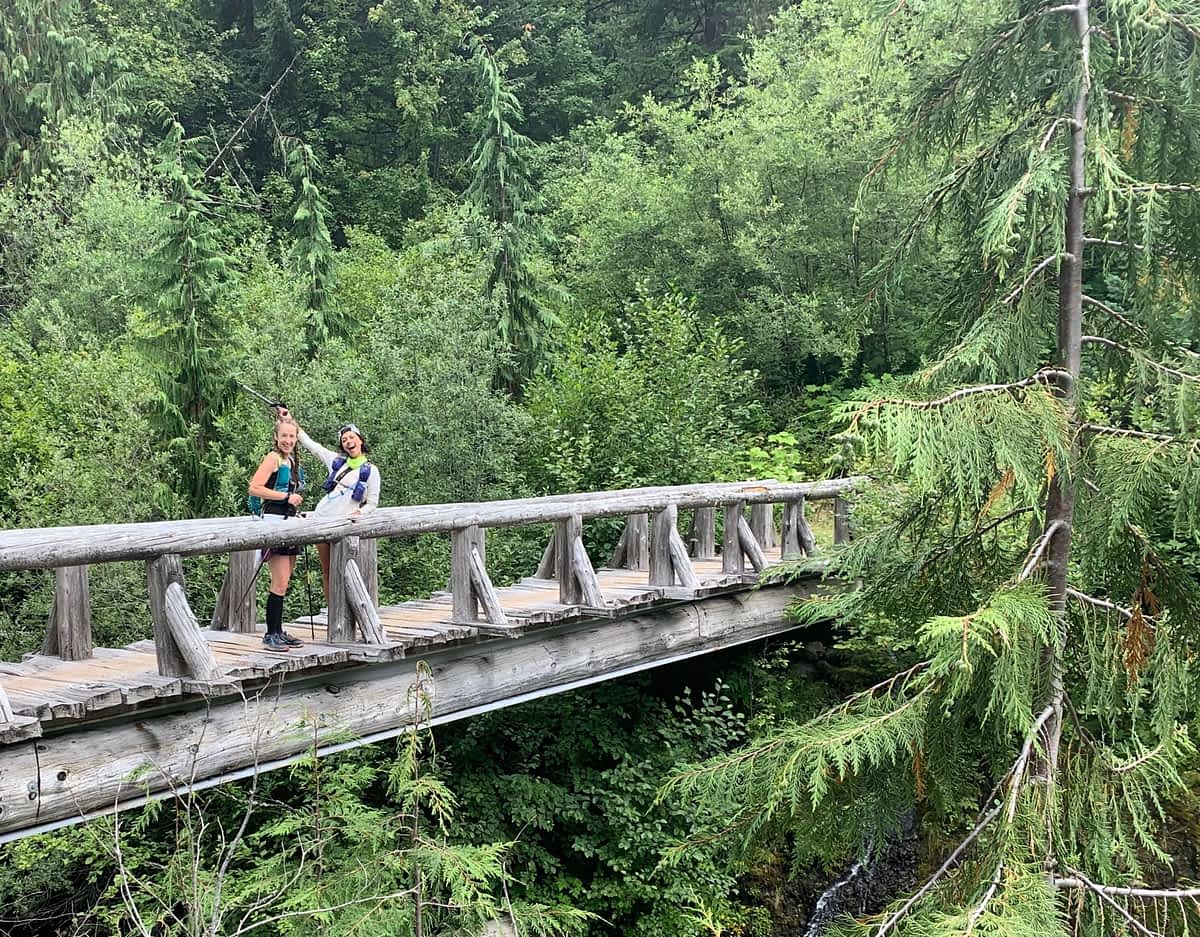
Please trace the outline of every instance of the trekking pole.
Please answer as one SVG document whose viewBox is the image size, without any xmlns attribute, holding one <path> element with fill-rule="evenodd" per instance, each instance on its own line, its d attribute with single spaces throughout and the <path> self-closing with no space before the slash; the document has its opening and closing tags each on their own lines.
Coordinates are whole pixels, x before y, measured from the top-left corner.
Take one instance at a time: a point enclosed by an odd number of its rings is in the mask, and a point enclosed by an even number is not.
<svg viewBox="0 0 1200 937">
<path fill-rule="evenodd" d="M 274 409 L 287 406 L 281 401 L 274 401 L 262 394 L 239 381 L 234 380 L 234 383 L 245 392 L 263 403 L 268 407 Z"/>
<path fill-rule="evenodd" d="M 315 625 L 310 575 L 309 552 L 309 545 L 305 544 L 303 548 L 304 554 L 304 576 L 306 595 L 307 599 L 310 623 L 310 638 L 315 641 Z"/>
<path fill-rule="evenodd" d="M 237 607 L 240 607 L 246 600 L 249 595 L 256 587 L 259 574 L 270 555 L 270 548 L 259 551 L 261 557 L 255 570 L 251 578 L 249 585 L 242 595 Z"/>
</svg>

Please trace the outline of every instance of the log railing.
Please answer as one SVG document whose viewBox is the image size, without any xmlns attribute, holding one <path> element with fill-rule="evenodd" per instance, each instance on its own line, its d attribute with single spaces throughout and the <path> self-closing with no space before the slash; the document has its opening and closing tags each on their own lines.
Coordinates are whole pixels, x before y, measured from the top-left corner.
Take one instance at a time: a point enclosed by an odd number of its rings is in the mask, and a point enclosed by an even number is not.
<svg viewBox="0 0 1200 937">
<path fill-rule="evenodd" d="M 690 560 L 716 558 L 716 510 L 723 513 L 722 571 L 729 575 L 765 569 L 769 550 L 779 549 L 782 559 L 816 555 L 817 547 L 804 513 L 807 501 L 834 500 L 835 544 L 850 538 L 848 494 L 860 479 L 840 479 L 810 483 L 745 482 L 647 488 L 488 502 L 382 508 L 362 517 L 327 520 L 300 518 L 269 526 L 252 517 L 0 531 L 0 571 L 54 569 L 57 586 L 42 652 L 74 661 L 92 656 L 88 566 L 99 563 L 144 560 L 159 673 L 211 682 L 222 676 L 187 600 L 183 556 L 228 553 L 229 563 L 211 623 L 213 629 L 245 633 L 256 631 L 255 551 L 269 547 L 332 543 L 327 635 L 330 643 L 386 643 L 378 612 L 377 539 L 442 531 L 450 535 L 452 618 L 492 634 L 511 630 L 486 564 L 486 529 L 550 523 L 554 530 L 535 576 L 557 580 L 561 604 L 602 610 L 606 601 L 583 542 L 584 519 L 625 516 L 625 526 L 609 566 L 646 571 L 650 585 L 692 587 L 699 585 Z M 692 511 L 687 541 L 679 531 L 678 511 Z M 0 724 L 13 718 L 0 688 Z M 782 528 L 776 543 L 775 505 L 782 505 Z"/>
</svg>

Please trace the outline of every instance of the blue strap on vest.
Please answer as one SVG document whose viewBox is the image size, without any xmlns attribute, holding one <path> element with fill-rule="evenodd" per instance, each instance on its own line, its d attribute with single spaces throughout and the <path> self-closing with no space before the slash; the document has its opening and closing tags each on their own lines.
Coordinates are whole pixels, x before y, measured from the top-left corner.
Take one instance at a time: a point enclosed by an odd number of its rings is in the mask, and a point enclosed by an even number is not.
<svg viewBox="0 0 1200 937">
<path fill-rule="evenodd" d="M 359 469 L 358 480 L 351 493 L 351 499 L 355 502 L 361 504 L 366 498 L 366 484 L 370 477 L 371 463 L 366 461 Z M 347 461 L 346 457 L 340 456 L 333 460 L 329 474 L 323 484 L 325 492 L 332 492 L 344 473 L 339 474 Z"/>
</svg>

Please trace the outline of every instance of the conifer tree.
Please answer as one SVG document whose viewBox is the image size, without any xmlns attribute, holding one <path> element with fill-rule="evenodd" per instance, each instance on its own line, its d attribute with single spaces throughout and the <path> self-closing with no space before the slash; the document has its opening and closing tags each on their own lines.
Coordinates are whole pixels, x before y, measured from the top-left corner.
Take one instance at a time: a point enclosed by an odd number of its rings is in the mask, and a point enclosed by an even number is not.
<svg viewBox="0 0 1200 937">
<path fill-rule="evenodd" d="M 523 118 L 522 108 L 494 54 L 483 41 L 478 39 L 476 56 L 481 102 L 476 143 L 469 159 L 474 174 L 466 196 L 487 227 L 484 237 L 491 258 L 486 286 L 488 297 L 499 287 L 503 299 L 497 331 L 503 345 L 511 350 L 511 360 L 502 367 L 501 376 L 512 392 L 537 371 L 542 359 L 547 334 L 557 320 L 546 304 L 547 285 L 540 281 L 529 259 L 533 249 L 546 241 L 546 232 L 533 213 L 538 205 L 525 152 L 532 142 L 515 127 Z"/>
<path fill-rule="evenodd" d="M 931 84 L 910 115 L 909 128 L 867 178 L 870 185 L 910 159 L 935 170 L 936 179 L 895 250 L 877 273 L 880 296 L 932 260 L 922 248 L 953 231 L 960 245 L 952 308 L 961 312 L 958 344 L 892 395 L 851 404 L 846 438 L 867 459 L 879 489 L 859 504 L 876 523 L 830 562 L 831 573 L 864 586 L 800 607 L 801 620 L 842 617 L 894 651 L 912 651 L 911 665 L 807 723 L 784 727 L 737 755 L 696 766 L 673 779 L 667 793 L 727 805 L 729 828 L 747 841 L 781 828 L 794 832 L 803 854 L 827 858 L 880 841 L 912 810 L 964 830 L 916 891 L 879 916 L 843 926 L 845 932 L 879 935 L 1180 933 L 1197 923 L 1196 889 L 1174 879 L 1163 835 L 1168 808 L 1197 752 L 1186 725 L 1195 712 L 1197 630 L 1200 448 L 1194 403 L 1200 365 L 1189 329 L 1195 285 L 1196 62 L 1200 4 L 1105 0 L 959 5 L 938 25 L 960 31 L 967 52 Z M 900 1 L 887 13 L 888 30 L 915 28 L 917 13 Z"/>
<path fill-rule="evenodd" d="M 57 126 L 77 105 L 94 65 L 94 53 L 77 29 L 78 0 L 10 0 L 0 5 L 0 179 L 15 178 L 23 183 L 44 167 L 48 154 L 45 137 L 47 129 Z"/>
<path fill-rule="evenodd" d="M 293 138 L 281 137 L 279 143 L 290 179 L 296 190 L 296 197 L 292 207 L 292 246 L 290 257 L 293 266 L 303 278 L 306 319 L 306 346 L 310 358 L 331 337 L 347 335 L 349 324 L 330 301 L 330 293 L 336 281 L 332 241 L 326 219 L 331 214 L 328 202 L 317 184 L 321 168 L 320 160 L 309 145 Z"/>
<path fill-rule="evenodd" d="M 162 437 L 173 453 L 191 513 L 201 515 L 216 485 L 209 449 L 217 435 L 217 423 L 233 397 L 227 324 L 217 307 L 218 294 L 227 272 L 227 263 L 214 234 L 213 203 L 197 186 L 202 174 L 199 155 L 177 122 L 170 121 L 158 168 L 165 184 L 163 233 L 150 258 L 151 271 L 157 281 L 158 303 L 146 313 L 141 342 L 158 374 L 159 393 L 154 414 Z"/>
</svg>

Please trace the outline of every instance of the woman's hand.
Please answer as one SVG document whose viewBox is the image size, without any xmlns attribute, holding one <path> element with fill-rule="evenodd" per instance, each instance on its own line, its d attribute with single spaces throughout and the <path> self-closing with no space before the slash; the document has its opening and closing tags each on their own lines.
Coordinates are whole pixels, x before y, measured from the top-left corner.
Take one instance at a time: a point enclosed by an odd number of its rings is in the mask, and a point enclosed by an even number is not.
<svg viewBox="0 0 1200 937">
<path fill-rule="evenodd" d="M 292 506 L 299 506 L 303 500 L 303 495 L 297 492 L 292 492 L 287 497 L 287 503 Z"/>
</svg>

